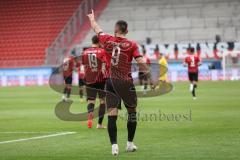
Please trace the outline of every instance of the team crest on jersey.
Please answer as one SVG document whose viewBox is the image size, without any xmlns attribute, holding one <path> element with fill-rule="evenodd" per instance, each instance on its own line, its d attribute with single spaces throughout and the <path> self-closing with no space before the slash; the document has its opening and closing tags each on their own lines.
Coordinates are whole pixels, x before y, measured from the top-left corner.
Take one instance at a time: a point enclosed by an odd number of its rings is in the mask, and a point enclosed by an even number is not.
<svg viewBox="0 0 240 160">
<path fill-rule="evenodd" d="M 123 41 L 125 42 L 121 42 L 119 46 L 123 52 L 124 51 L 129 50 L 131 47 L 132 49 L 132 43 L 129 41 Z"/>
<path fill-rule="evenodd" d="M 120 43 L 115 42 L 111 41 L 107 41 L 109 42 L 106 42 L 105 47 L 107 51 L 112 51 L 112 50 L 115 46 L 119 46 L 120 47 L 122 51 L 126 51 L 130 49 L 132 47 L 132 43 L 129 41 L 124 41 Z"/>
<path fill-rule="evenodd" d="M 107 43 L 106 41 L 105 48 L 107 51 L 111 51 L 113 48 L 114 47 L 119 45 L 117 43 L 112 41 L 108 41 Z"/>
</svg>

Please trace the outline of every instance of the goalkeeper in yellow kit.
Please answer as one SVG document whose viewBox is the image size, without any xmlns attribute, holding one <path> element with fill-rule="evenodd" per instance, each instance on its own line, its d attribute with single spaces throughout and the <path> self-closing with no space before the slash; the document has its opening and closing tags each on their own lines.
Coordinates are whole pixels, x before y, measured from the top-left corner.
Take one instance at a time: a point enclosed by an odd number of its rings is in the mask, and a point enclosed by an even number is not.
<svg viewBox="0 0 240 160">
<path fill-rule="evenodd" d="M 159 68 L 160 66 L 159 71 L 160 69 L 159 79 L 160 83 L 163 83 L 167 82 L 167 70 L 168 64 L 166 59 L 161 52 L 159 55 Z"/>
</svg>

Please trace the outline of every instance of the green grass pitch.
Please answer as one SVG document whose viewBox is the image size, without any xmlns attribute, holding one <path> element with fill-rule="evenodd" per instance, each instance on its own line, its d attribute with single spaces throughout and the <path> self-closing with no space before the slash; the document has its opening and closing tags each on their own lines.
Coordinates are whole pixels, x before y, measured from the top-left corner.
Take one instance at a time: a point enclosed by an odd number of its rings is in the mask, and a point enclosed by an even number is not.
<svg viewBox="0 0 240 160">
<path fill-rule="evenodd" d="M 99 160 L 114 159 L 134 159 L 138 160 L 142 159 L 185 160 L 206 160 L 210 159 L 215 160 L 233 160 L 240 159 L 240 81 L 236 82 L 200 82 L 197 90 L 198 100 L 192 100 L 191 95 L 188 90 L 188 83 L 174 83 L 174 88 L 173 92 L 157 97 L 139 99 L 139 104 L 138 108 L 141 113 L 135 138 L 135 143 L 139 148 L 137 152 L 131 153 L 125 153 L 126 137 L 127 137 L 126 122 L 123 117 L 125 108 L 121 112 L 121 116 L 118 121 L 118 139 L 120 150 L 119 156 L 115 158 L 111 155 L 111 148 L 108 137 L 107 130 L 98 130 L 94 128 L 88 130 L 85 122 L 67 122 L 59 120 L 54 113 L 54 108 L 56 104 L 61 98 L 61 94 L 55 92 L 48 87 L 20 87 L 0 88 L 0 160 L 40 160 L 93 159 Z M 6 143 L 1 142 L 47 135 L 59 132 L 70 132 L 76 132 L 75 134 L 65 135 L 40 139 L 36 139 L 18 142 Z M 73 96 L 74 103 L 72 107 L 72 112 L 82 112 L 86 110 L 86 103 L 80 104 L 78 96 Z M 169 115 L 170 119 L 151 119 L 145 116 L 160 112 Z M 171 115 L 178 115 L 183 116 L 178 119 L 171 119 Z M 189 116 L 191 110 L 191 117 L 182 117 Z M 103 122 L 106 124 L 106 117 Z"/>
</svg>

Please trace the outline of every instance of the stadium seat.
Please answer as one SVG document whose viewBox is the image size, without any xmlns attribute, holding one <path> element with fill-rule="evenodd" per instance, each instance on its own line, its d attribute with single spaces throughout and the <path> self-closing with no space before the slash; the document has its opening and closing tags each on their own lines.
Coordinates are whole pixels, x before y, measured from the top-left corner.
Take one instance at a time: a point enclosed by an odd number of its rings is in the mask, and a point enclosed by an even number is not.
<svg viewBox="0 0 240 160">
<path fill-rule="evenodd" d="M 176 30 L 176 38 L 177 42 L 185 42 L 189 41 L 189 34 L 188 29 L 180 29 Z"/>
<path fill-rule="evenodd" d="M 236 29 L 233 27 L 228 27 L 230 28 L 225 28 L 223 32 L 224 32 L 223 40 L 228 41 L 235 41 L 236 39 L 236 34 L 237 36 Z"/>
<path fill-rule="evenodd" d="M 174 43 L 188 40 L 191 41 L 213 41 L 217 33 L 222 37 L 224 37 L 224 29 L 227 28 L 225 33 L 230 33 L 228 39 L 240 39 L 237 33 L 234 37 L 230 28 L 235 28 L 238 34 L 240 23 L 240 2 L 236 0 L 225 1 L 221 0 L 209 0 L 205 1 L 201 0 L 175 0 L 171 1 L 167 0 L 117 0 L 110 0 L 108 7 L 102 14 L 99 21 L 104 31 L 108 31 L 109 33 L 113 33 L 113 27 L 115 20 L 122 19 L 127 21 L 129 25 L 129 35 L 133 40 L 142 41 L 147 37 L 142 35 L 148 35 L 152 37 L 154 41 L 161 43 L 166 42 Z M 87 44 L 87 40 L 82 42 L 82 45 Z M 144 39 L 140 39 L 141 36 Z"/>
<path fill-rule="evenodd" d="M 203 18 L 192 18 L 191 21 L 191 28 L 195 28 L 204 27 L 205 25 L 205 19 Z"/>
<path fill-rule="evenodd" d="M 0 1 L 0 6 L 1 14 L 0 19 L 1 23 L 0 28 L 1 41 L 0 46 L 1 59 L 0 62 L 2 67 L 19 67 L 34 66 L 43 65 L 45 58 L 45 50 L 48 46 L 54 39 L 61 30 L 81 2 L 81 0 L 70 0 L 66 1 L 62 0 L 36 0 L 33 4 L 32 0 L 22 0 L 20 1 L 14 1 L 14 3 L 11 1 Z M 25 60 L 25 63 L 21 62 Z"/>
<path fill-rule="evenodd" d="M 165 29 L 167 30 L 163 30 L 162 36 L 163 34 L 162 39 L 163 43 L 167 43 L 174 42 L 176 41 L 175 37 L 176 38 L 175 34 L 175 30 L 169 30 Z"/>
<path fill-rule="evenodd" d="M 137 41 L 143 41 L 146 37 L 146 31 L 144 30 L 137 30 L 135 31 L 129 32 L 128 36 L 127 37 L 131 39 L 133 39 Z M 136 36 L 137 34 L 137 38 Z"/>
<path fill-rule="evenodd" d="M 155 20 L 147 20 L 146 23 L 146 29 L 150 30 L 154 30 L 159 29 L 159 22 Z"/>
<path fill-rule="evenodd" d="M 134 29 L 135 30 L 146 30 L 146 21 L 134 21 L 134 25 L 133 23 L 134 27 L 133 25 Z"/>
</svg>

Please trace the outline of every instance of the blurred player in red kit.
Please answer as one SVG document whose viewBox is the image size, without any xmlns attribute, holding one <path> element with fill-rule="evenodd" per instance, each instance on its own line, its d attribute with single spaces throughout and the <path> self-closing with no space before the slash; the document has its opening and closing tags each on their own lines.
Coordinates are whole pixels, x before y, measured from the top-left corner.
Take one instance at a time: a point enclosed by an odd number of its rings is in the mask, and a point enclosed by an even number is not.
<svg viewBox="0 0 240 160">
<path fill-rule="evenodd" d="M 97 94 L 98 95 L 100 103 L 99 110 L 99 116 L 97 128 L 100 129 L 106 128 L 102 125 L 102 123 L 104 116 L 106 107 L 105 104 L 105 82 L 106 62 L 106 53 L 104 49 L 100 48 L 99 41 L 98 37 L 96 35 L 92 37 L 92 47 L 89 48 L 84 51 L 82 57 L 82 64 L 84 65 L 85 75 L 86 91 L 87 95 L 88 107 L 87 105 L 88 113 L 88 128 L 92 128 L 93 122 L 93 114 L 96 98 Z"/>
<path fill-rule="evenodd" d="M 84 83 L 84 78 L 85 74 L 84 67 L 81 63 L 81 61 L 78 61 L 77 68 L 78 76 L 78 80 L 79 90 L 80 102 L 81 102 L 85 101 L 83 99 L 83 93 L 85 82 Z"/>
<path fill-rule="evenodd" d="M 95 19 L 93 11 L 88 16 L 91 26 L 94 31 L 98 36 L 100 43 L 106 51 L 110 62 L 110 75 L 106 82 L 106 92 L 107 90 L 106 98 L 106 102 L 108 110 L 108 130 L 110 141 L 112 145 L 112 154 L 116 156 L 119 152 L 117 141 L 117 129 L 116 120 L 117 122 L 118 109 L 112 98 L 110 96 L 109 92 L 117 96 L 120 101 L 123 100 L 124 104 L 127 109 L 128 113 L 128 119 L 127 123 L 128 137 L 126 149 L 127 152 L 132 152 L 137 150 L 137 148 L 133 142 L 137 124 L 136 112 L 137 102 L 137 97 L 131 74 L 131 63 L 134 58 L 139 65 L 139 68 L 145 69 L 147 73 L 148 69 L 142 57 L 139 53 L 137 44 L 136 43 L 125 38 L 125 37 L 128 32 L 128 26 L 126 21 L 120 20 L 116 22 L 114 30 L 114 36 L 104 33 L 100 27 L 97 23 Z"/>
<path fill-rule="evenodd" d="M 67 101 L 70 97 L 72 84 L 73 75 L 72 74 L 74 69 L 77 65 L 78 61 L 77 57 L 75 55 L 75 51 L 74 49 L 71 53 L 71 55 L 65 58 L 64 59 L 62 67 L 63 69 L 63 76 L 65 85 L 62 98 L 63 101 Z"/>
<path fill-rule="evenodd" d="M 139 71 L 139 81 L 140 85 L 142 88 L 143 93 L 146 94 L 148 84 L 150 84 L 152 87 L 152 82 L 150 72 L 149 74 L 145 74 L 144 72 Z M 144 62 L 149 66 L 149 69 L 151 65 L 151 61 L 150 59 L 147 55 L 146 53 L 146 49 L 143 49 L 143 53 L 142 56 L 143 54 L 143 58 Z"/>
<path fill-rule="evenodd" d="M 194 48 L 190 48 L 190 53 L 185 59 L 183 65 L 188 67 L 188 75 L 190 83 L 190 89 L 189 89 L 192 94 L 194 100 L 195 98 L 196 100 L 196 96 L 195 89 L 197 88 L 198 76 L 198 68 L 201 64 L 201 61 L 198 55 L 195 54 L 195 50 Z"/>
</svg>

